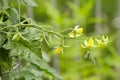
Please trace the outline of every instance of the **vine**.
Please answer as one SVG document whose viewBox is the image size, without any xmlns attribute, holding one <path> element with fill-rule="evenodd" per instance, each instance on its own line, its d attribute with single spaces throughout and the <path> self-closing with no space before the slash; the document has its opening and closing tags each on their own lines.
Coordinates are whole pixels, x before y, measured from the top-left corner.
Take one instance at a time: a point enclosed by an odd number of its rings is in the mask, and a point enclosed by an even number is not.
<svg viewBox="0 0 120 80">
<path fill-rule="evenodd" d="M 4 77 L 5 73 L 9 75 L 6 77 L 11 76 L 7 79 L 13 80 L 18 79 L 28 80 L 32 79 L 39 80 L 41 79 L 47 74 L 53 77 L 60 79 L 62 79 L 60 75 L 54 69 L 49 66 L 47 62 L 45 62 L 42 58 L 42 52 L 46 52 L 47 54 L 47 50 L 46 49 L 50 50 L 54 49 L 52 53 L 61 54 L 61 52 L 64 56 L 64 48 L 68 47 L 65 43 L 66 39 L 75 39 L 73 40 L 79 39 L 82 43 L 80 47 L 83 49 L 85 49 L 85 53 L 81 54 L 83 57 L 83 59 L 88 59 L 95 64 L 96 64 L 95 58 L 92 52 L 93 49 L 103 46 L 106 47 L 108 44 L 109 43 L 108 36 L 104 36 L 98 37 L 99 36 L 93 37 L 88 37 L 84 35 L 84 29 L 78 25 L 73 28 L 74 29 L 71 28 L 64 30 L 59 33 L 52 30 L 46 25 L 46 27 L 43 27 L 45 26 L 35 24 L 31 19 L 23 17 L 23 19 L 21 18 L 20 5 L 20 0 L 18 0 L 18 11 L 13 7 L 12 7 L 5 9 L 0 12 L 0 21 L 1 19 L 0 26 L 0 60 L 1 58 L 0 65 L 0 77 L 4 80 L 5 80 L 6 76 Z M 2 58 L 4 53 L 6 55 L 7 55 L 6 59 Z M 41 71 L 41 75 L 36 75 L 36 73 L 34 72 L 40 73 Z M 63 34 L 63 32 L 66 32 L 69 31 L 67 34 Z M 17 61 L 12 58 L 17 58 Z M 17 76 L 16 73 L 18 73 L 19 74 Z M 27 77 L 30 76 L 32 77 Z"/>
</svg>

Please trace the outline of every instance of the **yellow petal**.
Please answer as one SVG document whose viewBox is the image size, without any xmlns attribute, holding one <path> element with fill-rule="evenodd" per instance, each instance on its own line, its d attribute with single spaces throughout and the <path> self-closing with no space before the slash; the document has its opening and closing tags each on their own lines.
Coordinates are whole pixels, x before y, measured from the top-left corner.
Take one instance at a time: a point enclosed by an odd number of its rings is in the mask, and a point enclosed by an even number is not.
<svg viewBox="0 0 120 80">
<path fill-rule="evenodd" d="M 76 30 L 71 32 L 68 34 L 70 38 L 71 36 L 73 38 L 74 37 L 78 37 L 82 35 L 83 29 L 84 28 L 80 28 Z"/>
<path fill-rule="evenodd" d="M 85 47 L 86 46 L 88 46 L 88 43 L 86 39 L 84 42 Z"/>
<path fill-rule="evenodd" d="M 102 36 L 101 42 L 103 45 L 107 45 L 109 41 L 108 40 L 108 36 Z"/>
<path fill-rule="evenodd" d="M 88 47 L 93 47 L 94 43 L 93 38 L 92 40 L 91 36 L 88 42 Z"/>
<path fill-rule="evenodd" d="M 77 30 L 76 28 L 76 33 L 81 34 L 83 33 L 83 28 L 78 28 Z"/>
<path fill-rule="evenodd" d="M 76 25 L 74 29 L 75 30 L 79 28 L 80 26 L 81 25 Z"/>
</svg>

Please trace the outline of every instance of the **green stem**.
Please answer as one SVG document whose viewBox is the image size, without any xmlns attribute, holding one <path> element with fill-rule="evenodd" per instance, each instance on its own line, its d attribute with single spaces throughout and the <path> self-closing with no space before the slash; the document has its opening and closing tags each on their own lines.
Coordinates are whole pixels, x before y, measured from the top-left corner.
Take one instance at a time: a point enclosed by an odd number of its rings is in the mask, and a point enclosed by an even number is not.
<svg viewBox="0 0 120 80">
<path fill-rule="evenodd" d="M 70 30 L 72 31 L 74 29 L 71 28 L 67 28 L 69 29 L 65 29 L 61 31 L 59 32 L 62 33 L 63 33 Z"/>
<path fill-rule="evenodd" d="M 20 24 L 24 24 L 24 22 L 29 21 L 31 20 L 29 19 L 27 19 L 21 22 L 20 23 Z"/>
<path fill-rule="evenodd" d="M 17 28 L 14 26 L 7 26 L 5 27 L 0 29 L 0 31 L 9 29 L 13 28 Z"/>
<path fill-rule="evenodd" d="M 18 12 L 19 18 L 18 16 L 19 20 L 18 18 L 20 24 L 20 0 L 18 0 Z"/>
<path fill-rule="evenodd" d="M 38 25 L 30 24 L 22 24 L 20 23 L 12 26 L 8 26 L 1 29 L 0 30 L 1 31 L 7 29 L 16 28 L 17 32 L 18 31 L 18 27 L 32 27 L 40 30 L 43 31 L 53 34 L 57 35 L 61 37 L 69 38 L 69 36 L 64 35 L 59 33 L 53 32 L 55 31 L 47 30 L 43 29 L 43 27 Z M 26 19 L 26 21 L 27 21 L 27 20 Z M 71 39 L 72 38 L 70 38 L 70 39 Z"/>
<path fill-rule="evenodd" d="M 19 24 L 15 26 L 19 27 L 23 27 L 21 26 L 27 27 L 31 27 L 36 28 L 40 30 L 42 30 L 46 32 L 47 32 L 58 35 L 59 36 L 64 36 L 60 34 L 50 30 L 46 30 L 42 28 L 44 27 L 38 25 L 28 24 Z"/>
</svg>

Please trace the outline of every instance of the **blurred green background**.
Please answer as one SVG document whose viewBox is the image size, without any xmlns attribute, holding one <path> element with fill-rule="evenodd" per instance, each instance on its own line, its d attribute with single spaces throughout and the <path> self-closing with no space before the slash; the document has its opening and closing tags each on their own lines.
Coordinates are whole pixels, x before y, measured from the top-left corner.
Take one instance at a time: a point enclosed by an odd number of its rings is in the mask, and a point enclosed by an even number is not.
<svg viewBox="0 0 120 80">
<path fill-rule="evenodd" d="M 103 35 L 101 34 L 108 35 L 109 37 L 109 45 L 106 47 L 98 49 L 93 50 L 93 55 L 95 56 L 96 64 L 94 64 L 89 61 L 82 61 L 81 58 L 81 54 L 83 51 L 80 47 L 81 44 L 79 38 L 78 40 L 68 39 L 66 40 L 65 44 L 69 46 L 71 47 L 69 47 L 64 49 L 64 54 L 57 55 L 55 54 L 50 54 L 53 52 L 51 51 L 44 56 L 50 55 L 50 63 L 54 68 L 60 72 L 63 77 L 64 80 L 120 80 L 120 56 L 119 58 L 120 52 L 120 0 L 34 0 L 35 2 L 33 5 L 33 7 L 29 6 L 30 2 L 28 5 L 21 5 L 21 14 L 30 18 L 31 18 L 37 23 L 41 25 L 48 25 L 53 26 L 54 30 L 59 32 L 68 28 L 73 28 L 77 25 L 79 25 L 84 28 L 84 34 L 88 36 L 99 35 Z M 15 7 L 18 4 L 14 4 Z M 62 33 L 65 34 L 69 34 L 67 33 Z M 49 61 L 48 58 L 47 56 L 47 60 Z M 33 0 L 29 0 L 27 1 L 31 1 Z"/>
</svg>

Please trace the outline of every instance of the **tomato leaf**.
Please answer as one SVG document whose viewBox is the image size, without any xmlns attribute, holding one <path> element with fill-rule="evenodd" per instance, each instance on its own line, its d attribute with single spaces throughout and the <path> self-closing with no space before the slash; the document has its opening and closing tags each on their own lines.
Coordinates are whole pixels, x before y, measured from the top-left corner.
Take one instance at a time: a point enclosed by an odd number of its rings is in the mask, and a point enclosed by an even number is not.
<svg viewBox="0 0 120 80">
<path fill-rule="evenodd" d="M 58 36 L 54 34 L 49 33 L 51 34 L 46 35 L 46 43 L 51 47 L 54 47 L 58 45 L 62 44 L 62 39 Z M 48 44 L 48 43 L 49 43 L 50 44 Z"/>
<path fill-rule="evenodd" d="M 63 79 L 62 78 L 58 73 L 58 72 L 49 66 L 46 62 L 42 60 L 37 58 L 38 57 L 32 56 L 31 57 L 31 59 L 29 58 L 28 61 L 31 62 L 31 63 L 39 68 L 39 70 L 44 71 L 48 74 L 49 74 L 59 79 Z M 35 59 L 31 60 L 33 57 Z"/>
<path fill-rule="evenodd" d="M 16 9 L 14 8 L 8 8 L 6 11 L 6 13 L 9 18 L 9 19 L 12 23 L 13 24 L 19 23 L 18 22 L 18 13 Z"/>
<path fill-rule="evenodd" d="M 40 71 L 36 66 L 32 65 L 28 65 L 21 70 L 21 77 L 24 77 L 25 79 L 26 80 L 32 80 L 30 79 L 38 80 L 42 80 L 42 77 L 44 73 L 44 71 Z"/>
<path fill-rule="evenodd" d="M 24 57 L 22 56 L 27 57 L 30 55 L 28 54 L 35 54 L 41 58 L 42 58 L 41 49 L 40 43 L 41 45 L 41 43 L 37 41 L 34 41 L 30 43 L 27 42 L 22 40 L 18 42 L 14 42 L 9 39 L 7 43 L 3 46 L 5 49 L 10 49 L 10 55 L 13 56 L 20 55 L 18 56 Z"/>
<path fill-rule="evenodd" d="M 1 48 L 6 39 L 6 35 L 2 33 L 0 33 L 0 46 Z"/>
</svg>

